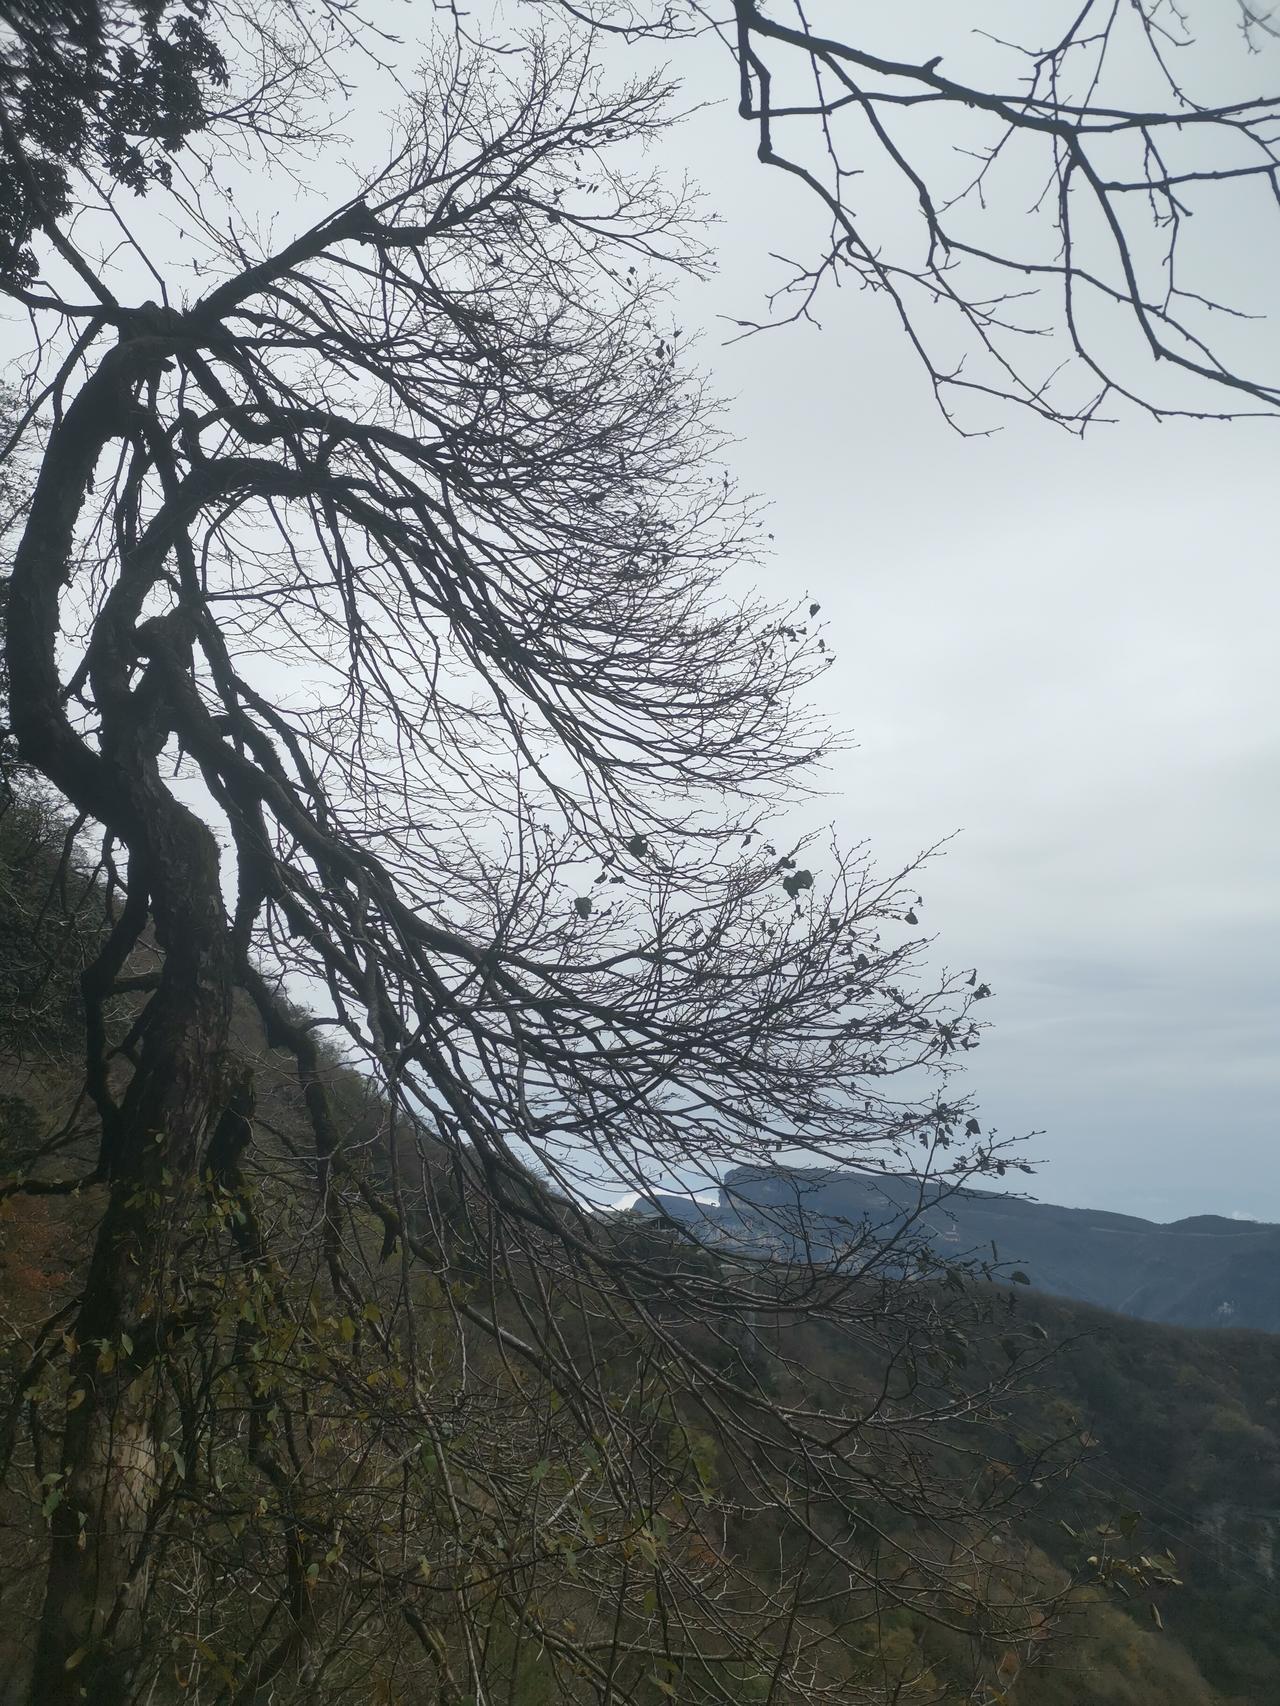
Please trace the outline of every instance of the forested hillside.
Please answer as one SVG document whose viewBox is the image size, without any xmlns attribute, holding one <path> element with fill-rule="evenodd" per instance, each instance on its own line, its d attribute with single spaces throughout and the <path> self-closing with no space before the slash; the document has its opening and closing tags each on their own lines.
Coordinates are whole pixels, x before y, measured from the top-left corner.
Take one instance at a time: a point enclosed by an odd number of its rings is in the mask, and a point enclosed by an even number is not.
<svg viewBox="0 0 1280 1706">
<path fill-rule="evenodd" d="M 1264 1706 L 1280 1673 L 1275 1550 L 1280 1529 L 1280 1339 L 1264 1334 L 1183 1331 L 1143 1324 L 980 1280 L 964 1280 L 987 1294 L 955 1355 L 1002 1378 L 1012 1357 L 1036 1364 L 1007 1397 L 1003 1443 L 985 1471 L 997 1500 L 1003 1477 L 1015 1496 L 981 1543 L 982 1569 L 1010 1603 L 1037 1598 L 1044 1607 L 1008 1644 L 986 1645 L 985 1690 L 972 1698 L 1031 1706 Z M 32 1375 L 82 1278 L 69 1254 L 97 1212 L 97 1186 L 69 1195 L 14 1194 L 14 1182 L 39 1178 L 51 1162 L 92 1155 L 96 1120 L 77 1098 L 78 973 L 103 928 L 102 876 L 61 862 L 66 823 L 27 793 L 0 818 L 0 935 L 6 948 L 0 1002 L 0 1063 L 4 1071 L 0 1291 L 9 1345 L 4 1450 L 8 1462 L 29 1465 L 5 1498 L 1 1562 L 7 1672 L 21 1677 L 50 1491 L 27 1433 L 36 1408 L 63 1392 L 52 1370 Z M 873 1644 L 863 1630 L 852 1638 L 848 1664 L 900 1689 L 902 1701 L 970 1698 L 975 1634 L 902 1601 L 882 1607 Z M 830 1382 L 834 1390 L 873 1389 L 883 1372 L 871 1345 L 861 1366 L 848 1344 L 811 1329 L 789 1340 L 777 1367 L 778 1341 L 738 1341 L 736 1352 L 767 1382 Z M 307 1117 L 286 1062 L 272 1057 L 246 1012 L 237 1033 L 243 1063 L 254 1067 L 260 1141 L 296 1142 Z M 764 1570 L 779 1538 L 770 1524 L 733 1516 L 727 1500 L 720 1552 L 702 1559 L 732 1589 L 735 1556 Z M 332 1060 L 327 1070 L 355 1143 L 377 1130 L 386 1115 L 370 1085 Z M 630 1214 L 617 1221 L 617 1237 L 639 1239 L 654 1274 L 680 1255 L 680 1238 Z M 736 1474 L 710 1438 L 701 1436 L 689 1461 L 689 1490 L 706 1497 Z M 338 1316 L 329 1352 L 360 1366 L 360 1329 Z M 522 1703 L 544 1699 L 539 1665 L 516 1666 Z M 139 997 L 125 993 L 111 1021 L 123 1037 Z M 153 950 L 143 945 L 133 972 L 144 984 Z M 479 1527 L 466 1544 L 485 1557 L 491 1542 Z M 580 1590 L 566 1577 L 558 1590 L 564 1610 Z M 493 1358 L 481 1337 L 470 1350 L 481 1363 Z M 491 1403 L 507 1379 L 493 1363 Z M 573 1333 L 575 1308 L 565 1299 L 563 1330 Z M 965 1473 L 962 1453 L 945 1472 Z M 875 1522 L 902 1522 L 885 1509 Z"/>
<path fill-rule="evenodd" d="M 1167 1628 L 1229 1700 L 1253 1703 L 1271 1699 L 1280 1680 L 1280 1336 L 1257 1332 L 1177 1329 L 1145 1323 L 1039 1296 L 1021 1305 L 1063 1349 L 1036 1382 L 1036 1403 L 1043 1415 L 1065 1402 L 1083 1419 L 1089 1443 L 1076 1474 L 1054 1495 L 1053 1516 L 1086 1530 L 1102 1498 L 1119 1526 L 1135 1520 L 1146 1545 L 1166 1546 L 1176 1555 L 1182 1586 L 1161 1602 Z"/>
</svg>

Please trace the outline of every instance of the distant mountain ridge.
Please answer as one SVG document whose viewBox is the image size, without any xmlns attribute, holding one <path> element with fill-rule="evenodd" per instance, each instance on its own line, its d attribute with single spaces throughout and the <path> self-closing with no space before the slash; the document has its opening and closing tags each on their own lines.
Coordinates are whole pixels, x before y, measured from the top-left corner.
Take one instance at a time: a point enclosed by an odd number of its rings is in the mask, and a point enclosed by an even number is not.
<svg viewBox="0 0 1280 1706">
<path fill-rule="evenodd" d="M 821 1168 L 738 1169 L 727 1174 L 714 1204 L 659 1192 L 637 1204 L 638 1210 L 674 1218 L 706 1242 L 795 1256 L 805 1242 L 818 1261 L 859 1235 L 891 1238 L 908 1224 L 942 1254 L 995 1253 L 1000 1263 L 1020 1272 L 1036 1289 L 1151 1321 L 1193 1327 L 1237 1327 L 1280 1333 L 1280 1226 L 1202 1214 L 1165 1224 L 1103 1210 L 1068 1208 L 995 1192 L 935 1183 L 924 1187 L 910 1177 Z"/>
</svg>

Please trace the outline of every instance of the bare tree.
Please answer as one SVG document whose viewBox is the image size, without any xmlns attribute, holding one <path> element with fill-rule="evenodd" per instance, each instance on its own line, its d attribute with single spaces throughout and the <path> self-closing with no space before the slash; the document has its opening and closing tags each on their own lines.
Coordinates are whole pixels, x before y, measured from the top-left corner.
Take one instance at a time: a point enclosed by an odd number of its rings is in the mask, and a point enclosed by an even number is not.
<svg viewBox="0 0 1280 1706">
<path fill-rule="evenodd" d="M 1203 8 L 1209 41 L 1197 41 L 1194 12 L 1154 0 L 1068 0 L 1011 23 L 1006 7 L 954 8 L 943 20 L 903 7 L 872 19 L 833 0 L 740 1 L 722 10 L 695 0 L 650 8 L 633 0 L 546 0 L 547 5 L 632 42 L 651 38 L 680 47 L 713 33 L 726 48 L 739 115 L 748 123 L 759 161 L 792 178 L 826 218 L 814 255 L 791 259 L 765 322 L 742 321 L 744 332 L 813 315 L 830 288 L 853 284 L 886 300 L 950 421 L 967 431 L 991 430 L 1009 402 L 1077 432 L 1128 403 L 1159 417 L 1272 415 L 1280 401 L 1280 367 L 1257 322 L 1267 312 L 1277 252 L 1280 111 L 1270 12 L 1240 4 L 1240 31 L 1254 54 L 1213 51 L 1232 44 L 1222 18 Z"/>
<path fill-rule="evenodd" d="M 37 206 L 42 277 L 8 284 L 39 330 L 15 442 L 43 423 L 39 470 L 7 597 L 11 717 L 21 755 L 77 813 L 71 841 L 97 828 L 103 941 L 83 976 L 85 1074 L 97 1150 L 76 1168 L 79 1112 L 13 1169 L 5 1195 L 93 1201 L 98 1217 L 70 1305 L 24 1340 L 3 1441 L 7 1474 L 49 1525 L 30 1697 L 39 1703 L 419 1697 L 425 1674 L 443 1701 L 896 1699 L 913 1674 L 877 1636 L 888 1616 L 933 1618 L 983 1668 L 1008 1642 L 1042 1633 L 1062 1586 L 1027 1573 L 1007 1526 L 1019 1487 L 1045 1466 L 1002 1438 L 1001 1400 L 1036 1341 L 1016 1329 L 978 1355 L 963 1327 L 998 1307 L 903 1226 L 826 1230 L 821 1251 L 788 1219 L 769 1257 L 672 1222 L 602 1216 L 591 1199 L 798 1153 L 956 1180 L 1006 1165 L 949 1078 L 976 1036 L 977 973 L 930 981 L 920 963 L 914 872 L 878 877 L 864 853 L 778 845 L 768 822 L 823 747 L 797 699 L 830 658 L 812 606 L 779 611 L 742 592 L 759 525 L 718 464 L 715 416 L 666 316 L 661 271 L 704 264 L 693 208 L 633 161 L 667 121 L 660 77 L 610 91 L 583 45 L 536 37 L 507 52 L 472 52 L 454 31 L 439 37 L 380 168 L 323 217 L 275 247 L 175 175 L 172 206 L 201 250 L 201 289 L 183 301 L 163 250 L 131 229 L 119 262 L 160 279 L 164 301 L 129 305 L 96 236 L 120 209 L 87 183 L 75 225 Z"/>
</svg>

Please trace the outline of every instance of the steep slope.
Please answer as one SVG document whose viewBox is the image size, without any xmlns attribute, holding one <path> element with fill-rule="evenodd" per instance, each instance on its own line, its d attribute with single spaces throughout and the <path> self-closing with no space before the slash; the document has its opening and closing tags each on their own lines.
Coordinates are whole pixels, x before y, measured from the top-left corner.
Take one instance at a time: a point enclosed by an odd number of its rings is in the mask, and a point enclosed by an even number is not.
<svg viewBox="0 0 1280 1706">
<path fill-rule="evenodd" d="M 1073 1477 L 1054 1490 L 1033 1525 L 1047 1551 L 1060 1556 L 1064 1521 L 1085 1535 L 1096 1534 L 1100 1508 L 1113 1524 L 1131 1527 L 1142 1548 L 1172 1551 L 1183 1585 L 1160 1601 L 1167 1633 L 1193 1657 L 1205 1677 L 1237 1706 L 1264 1706 L 1280 1698 L 1280 1336 L 1237 1330 L 1202 1331 L 1155 1325 L 1019 1291 L 1018 1311 L 1042 1324 L 1060 1351 L 1034 1379 L 1026 1396 L 1028 1418 L 1043 1427 L 1057 1414 L 1077 1416 L 1091 1444 Z"/>
<path fill-rule="evenodd" d="M 1280 1619 L 1274 1570 L 1280 1557 L 1280 1340 L 1241 1332 L 1193 1333 L 1127 1321 L 1017 1289 L 1008 1298 L 1064 1349 L 1031 1379 L 1020 1401 L 1020 1426 L 1030 1439 L 1084 1428 L 1095 1442 L 1071 1479 L 1046 1489 L 1043 1507 L 1019 1519 L 1020 1566 L 1063 1581 L 1108 1523 L 1136 1546 L 1173 1549 L 1186 1586 L 1159 1596 L 1165 1629 L 1158 1629 L 1144 1597 L 1135 1605 L 1091 1591 L 1081 1597 L 1073 1626 L 1056 1637 L 1042 1665 L 1026 1663 L 1005 1695 L 1012 1706 L 1268 1706 L 1280 1693 Z M 0 1161 L 0 1174 L 25 1165 L 31 1139 L 74 1092 L 80 1074 L 75 979 L 101 925 L 100 906 L 71 888 L 69 912 L 44 905 L 60 839 L 57 823 L 17 814 L 0 821 L 0 1065 Z M 94 1213 L 90 1193 L 83 1199 L 0 1204 L 0 1312 L 12 1327 L 30 1328 L 65 1300 L 75 1281 L 66 1270 L 69 1219 Z M 0 1700 L 18 1647 L 25 1589 L 42 1544 L 43 1524 L 24 1508 L 0 1513 L 0 1593 L 8 1618 L 0 1637 Z M 889 1613 L 882 1632 L 885 1654 L 906 1665 L 917 1654 L 940 1691 L 961 1668 L 961 1647 L 903 1612 Z M 788 1205 L 764 1202 L 744 1175 L 714 1209 L 716 1235 L 785 1243 Z M 909 1206 L 891 1182 L 869 1180 L 827 1206 L 833 1236 L 839 1219 L 891 1226 Z M 261 1105 L 270 1123 L 287 1133 L 300 1117 L 290 1075 L 261 1056 Z M 346 1083 L 352 1124 L 378 1117 L 360 1080 Z M 934 1203 L 935 1236 L 948 1241 L 958 1226 Z M 1011 1199 L 982 1199 L 979 1212 L 1026 1209 Z M 1121 1216 L 1097 1216 L 1100 1226 L 1144 1227 Z M 1195 1225 L 1176 1236 L 1220 1236 Z M 810 1365 L 822 1374 L 821 1346 Z M 911 1700 L 930 1698 L 925 1682 Z M 1000 1255 L 1019 1253 L 1001 1240 Z"/>
</svg>

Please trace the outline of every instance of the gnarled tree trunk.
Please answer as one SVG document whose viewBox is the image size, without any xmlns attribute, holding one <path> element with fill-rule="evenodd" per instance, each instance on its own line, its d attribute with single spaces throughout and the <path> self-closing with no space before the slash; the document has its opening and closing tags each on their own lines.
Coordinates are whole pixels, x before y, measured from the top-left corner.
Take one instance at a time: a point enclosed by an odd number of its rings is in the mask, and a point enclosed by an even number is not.
<svg viewBox="0 0 1280 1706">
<path fill-rule="evenodd" d="M 157 763 L 169 732 L 167 672 L 182 665 L 180 635 L 137 676 L 136 618 L 163 562 L 172 534 L 155 530 L 123 564 L 95 628 L 88 659 L 101 720 L 95 745 L 80 736 L 64 711 L 56 657 L 59 598 L 69 578 L 78 520 L 97 459 L 107 442 L 127 431 L 136 387 L 157 360 L 155 337 L 121 341 L 106 357 L 52 433 L 13 574 L 7 632 L 14 729 L 21 753 L 80 809 L 105 824 L 129 853 L 130 913 L 151 921 L 164 959 L 160 982 L 144 1016 L 134 1073 L 117 1107 L 110 1098 L 100 1060 L 90 1063 L 105 1121 L 100 1169 L 109 1190 L 74 1334 L 70 1404 L 53 1502 L 50 1563 L 30 1697 L 41 1706 L 109 1706 L 125 1697 L 134 1654 L 138 1604 L 160 1503 L 175 1481 L 176 1465 L 161 1451 L 155 1370 L 180 1319 L 173 1259 L 194 1201 L 204 1150 L 223 1097 L 223 1063 L 230 1021 L 233 959 L 214 835 L 164 786 Z M 127 939 L 108 950 L 122 958 L 132 943 Z"/>
<path fill-rule="evenodd" d="M 49 1571 L 30 1696 L 42 1706 L 109 1705 L 124 1698 L 135 1642 L 138 1606 L 158 1502 L 178 1471 L 174 1459 L 161 1453 L 161 1415 L 153 1373 L 182 1309 L 173 1291 L 175 1245 L 183 1236 L 199 1177 L 201 1157 L 222 1099 L 223 1063 L 230 1012 L 230 957 L 221 932 L 204 929 L 216 890 L 216 849 L 209 845 L 188 911 L 189 937 L 171 942 L 139 1065 L 117 1120 L 108 1206 L 101 1222 L 77 1326 L 71 1390 L 76 1406 L 68 1416 L 61 1461 L 60 1501 L 53 1514 Z"/>
</svg>

